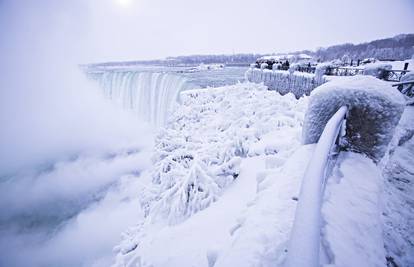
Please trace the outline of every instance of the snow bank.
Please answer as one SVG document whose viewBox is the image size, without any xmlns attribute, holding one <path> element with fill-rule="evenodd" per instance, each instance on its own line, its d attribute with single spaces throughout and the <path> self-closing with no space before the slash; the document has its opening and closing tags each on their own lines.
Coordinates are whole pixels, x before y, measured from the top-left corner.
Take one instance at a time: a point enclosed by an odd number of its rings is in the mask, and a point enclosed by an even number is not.
<svg viewBox="0 0 414 267">
<path fill-rule="evenodd" d="M 282 266 L 284 260 L 286 255 L 286 251 L 295 214 L 295 210 L 300 189 L 300 185 L 308 162 L 311 157 L 314 147 L 313 145 L 299 147 L 281 168 L 269 168 L 257 177 L 258 183 L 258 193 L 255 199 L 247 209 L 244 215 L 239 218 L 237 223 L 233 227 L 231 231 L 231 242 L 223 251 L 219 256 L 217 262 L 214 266 L 219 267 L 236 266 L 241 267 L 260 266 L 265 267 L 278 266 Z"/>
<path fill-rule="evenodd" d="M 315 75 L 307 73 L 296 72 L 292 72 L 294 69 L 290 72 L 288 71 L 280 71 L 262 70 L 255 68 L 250 68 L 246 73 L 246 79 L 251 82 L 258 83 L 263 83 L 271 90 L 275 90 L 281 94 L 284 95 L 288 93 L 292 93 L 297 99 L 305 95 L 309 95 L 312 90 L 327 81 L 323 78 L 317 79 L 316 80 Z"/>
<path fill-rule="evenodd" d="M 412 119 L 414 115 L 414 107 L 407 106 L 399 123 L 397 133 L 393 141 L 395 145 L 391 151 L 391 154 L 383 169 L 384 183 L 385 183 L 384 190 L 382 197 L 384 204 L 384 210 L 383 215 L 385 248 L 387 252 L 387 259 L 390 264 L 394 263 L 398 266 L 414 266 L 414 244 L 412 241 L 414 234 L 413 222 L 414 222 L 414 126 Z"/>
<path fill-rule="evenodd" d="M 317 142 L 329 118 L 342 106 L 347 105 L 349 110 L 347 122 L 347 128 L 343 146 L 348 150 L 363 153 L 378 161 L 384 154 L 393 135 L 404 108 L 404 99 L 401 94 L 388 83 L 369 76 L 353 76 L 334 80 L 321 86 L 312 92 L 310 103 L 306 115 L 303 130 L 303 143 L 306 144 Z"/>
<path fill-rule="evenodd" d="M 381 207 L 380 199 L 382 188 L 382 178 L 380 170 L 371 160 L 363 155 L 350 152 L 342 152 L 338 159 L 339 163 L 334 170 L 332 176 L 328 178 L 325 193 L 322 209 L 323 226 L 322 229 L 322 243 L 327 253 L 329 266 L 368 266 L 373 267 L 386 266 L 384 243 L 382 234 Z"/>
</svg>

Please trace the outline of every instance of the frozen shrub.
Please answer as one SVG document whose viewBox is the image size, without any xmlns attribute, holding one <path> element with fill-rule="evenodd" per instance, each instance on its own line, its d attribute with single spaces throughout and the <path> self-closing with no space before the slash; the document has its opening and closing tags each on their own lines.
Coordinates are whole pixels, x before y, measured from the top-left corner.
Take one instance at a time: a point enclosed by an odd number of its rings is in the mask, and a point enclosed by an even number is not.
<svg viewBox="0 0 414 267">
<path fill-rule="evenodd" d="M 272 70 L 277 70 L 281 69 L 282 65 L 283 64 L 278 63 L 274 63 L 272 66 Z"/>
<path fill-rule="evenodd" d="M 297 127 L 302 123 L 302 115 L 292 112 L 292 117 L 280 115 L 281 111 L 292 110 L 306 100 L 296 101 L 290 96 L 284 96 L 265 90 L 264 86 L 248 83 L 221 88 L 211 88 L 207 90 L 194 90 L 186 91 L 181 94 L 181 104 L 172 115 L 165 129 L 161 130 L 155 141 L 156 145 L 153 157 L 153 167 L 151 173 L 152 182 L 151 189 L 147 190 L 142 198 L 142 205 L 149 219 L 160 221 L 166 221 L 171 224 L 179 223 L 197 212 L 206 208 L 220 197 L 223 190 L 239 177 L 241 158 L 248 156 L 250 151 L 255 143 L 259 142 L 262 136 L 275 129 Z M 266 75 L 273 72 L 268 70 L 262 72 Z M 270 153 L 264 151 L 258 154 Z"/>
<path fill-rule="evenodd" d="M 404 109 L 404 100 L 401 94 L 388 83 L 369 76 L 356 76 L 352 77 L 346 77 L 332 81 L 321 86 L 312 92 L 308 110 L 306 114 L 303 130 L 303 143 L 306 144 L 317 142 L 329 118 L 342 106 L 346 105 L 349 109 L 347 120 L 344 149 L 366 154 L 375 160 L 379 160 L 384 154 L 394 132 L 396 126 Z"/>
<path fill-rule="evenodd" d="M 315 79 L 318 81 L 323 81 L 323 77 L 327 72 L 327 70 L 333 66 L 332 64 L 328 62 L 329 63 L 321 63 L 316 66 L 315 73 Z"/>
<path fill-rule="evenodd" d="M 341 60 L 343 64 L 347 64 L 351 62 L 351 59 L 349 55 L 347 54 L 346 54 L 342 56 Z"/>
<path fill-rule="evenodd" d="M 292 63 L 289 68 L 289 72 L 291 75 L 298 69 L 299 65 L 300 64 L 294 63 Z"/>
</svg>

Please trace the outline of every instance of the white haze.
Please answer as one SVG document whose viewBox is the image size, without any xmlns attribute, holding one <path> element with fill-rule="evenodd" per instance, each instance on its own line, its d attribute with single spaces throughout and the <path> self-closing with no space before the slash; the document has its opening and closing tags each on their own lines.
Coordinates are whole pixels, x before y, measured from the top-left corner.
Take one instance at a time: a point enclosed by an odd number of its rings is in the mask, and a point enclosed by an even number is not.
<svg viewBox="0 0 414 267">
<path fill-rule="evenodd" d="M 0 74 L 0 266 L 90 266 L 96 259 L 111 256 L 112 246 L 116 244 L 122 231 L 136 220 L 138 204 L 131 200 L 126 199 L 119 194 L 120 178 L 126 175 L 133 180 L 148 166 L 148 149 L 152 142 L 152 129 L 132 115 L 119 109 L 106 100 L 93 82 L 87 80 L 77 65 L 85 58 L 81 49 L 84 45 L 85 30 L 81 27 L 85 21 L 81 14 L 76 18 L 76 8 L 84 7 L 75 1 L 71 4 L 58 1 L 0 1 L 0 51 L 1 57 Z M 107 266 L 108 262 L 104 260 L 101 265 Z"/>
<path fill-rule="evenodd" d="M 172 55 L 200 53 L 269 52 L 314 47 L 344 40 L 359 41 L 392 35 L 412 28 L 413 22 L 404 17 L 414 9 L 410 0 L 402 0 L 390 10 L 388 1 L 354 1 L 355 6 L 360 5 L 355 20 L 351 4 L 346 1 L 322 1 L 320 5 L 306 1 L 239 1 L 233 0 L 191 1 L 133 0 L 135 9 L 122 8 L 114 4 L 116 0 L 73 0 L 69 1 L 43 0 L 0 0 L 0 266 L 109 266 L 112 245 L 117 244 L 122 230 L 137 221 L 140 214 L 136 199 L 125 197 L 125 184 L 140 179 L 139 175 L 148 166 L 148 149 L 152 141 L 152 132 L 146 125 L 127 113 L 118 109 L 104 99 L 96 86 L 84 77 L 77 65 L 91 61 L 120 60 L 162 57 Z M 375 15 L 371 23 L 363 23 L 373 7 Z M 382 15 L 388 12 L 394 14 L 388 22 Z M 334 11 L 325 9 L 334 2 Z M 120 176 L 128 181 L 120 184 Z M 365 29 L 356 31 L 354 25 Z M 334 18 L 336 23 L 326 23 Z M 344 13 L 343 7 L 350 7 Z"/>
</svg>

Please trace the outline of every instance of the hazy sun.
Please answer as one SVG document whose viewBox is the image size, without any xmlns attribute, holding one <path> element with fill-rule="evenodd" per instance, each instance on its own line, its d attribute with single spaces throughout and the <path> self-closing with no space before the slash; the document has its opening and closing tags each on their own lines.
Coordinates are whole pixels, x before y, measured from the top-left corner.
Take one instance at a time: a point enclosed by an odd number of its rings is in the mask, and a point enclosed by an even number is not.
<svg viewBox="0 0 414 267">
<path fill-rule="evenodd" d="M 132 4 L 133 0 L 115 0 L 117 4 L 118 4 L 122 7 L 126 8 L 130 6 Z"/>
</svg>

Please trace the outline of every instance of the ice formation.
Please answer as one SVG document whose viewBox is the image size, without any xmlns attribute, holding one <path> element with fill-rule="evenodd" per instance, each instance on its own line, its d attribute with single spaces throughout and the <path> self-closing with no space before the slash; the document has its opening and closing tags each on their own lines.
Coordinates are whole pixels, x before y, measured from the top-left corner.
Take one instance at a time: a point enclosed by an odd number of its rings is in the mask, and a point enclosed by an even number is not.
<svg viewBox="0 0 414 267">
<path fill-rule="evenodd" d="M 315 75 L 307 73 L 295 72 L 292 73 L 288 71 L 276 70 L 262 70 L 254 68 L 250 68 L 246 73 L 246 79 L 251 82 L 259 83 L 263 83 L 271 90 L 275 90 L 282 95 L 284 95 L 288 93 L 292 93 L 297 99 L 305 95 L 309 95 L 313 89 L 327 81 L 324 77 L 316 79 Z"/>
<path fill-rule="evenodd" d="M 151 184 L 140 196 L 147 217 L 127 234 L 123 243 L 117 247 L 118 254 L 117 261 L 118 266 L 149 263 L 159 266 L 187 266 L 191 263 L 202 267 L 207 259 L 206 253 L 210 255 L 210 261 L 215 257 L 206 246 L 215 242 L 219 238 L 229 241 L 228 231 L 248 200 L 254 198 L 256 179 L 255 174 L 262 157 L 267 157 L 267 168 L 277 168 L 289 157 L 300 144 L 300 131 L 307 99 L 295 100 L 292 95 L 282 96 L 273 91 L 269 91 L 263 86 L 251 83 L 246 83 L 227 87 L 185 91 L 181 94 L 182 104 L 172 115 L 165 129 L 161 131 L 156 141 L 156 149 L 153 157 L 154 167 L 151 173 Z M 170 247 L 167 252 L 163 247 L 169 243 L 168 236 L 177 236 L 181 231 L 185 240 L 192 240 L 187 246 L 182 239 L 179 247 Z M 152 251 L 163 251 L 162 255 L 155 256 Z M 189 258 L 178 256 L 185 250 Z M 266 183 L 261 181 L 258 186 L 263 189 Z M 250 193 L 240 195 L 239 189 Z M 215 233 L 226 233 L 217 237 Z M 216 224 L 214 220 L 224 221 Z M 161 224 L 163 231 L 158 231 Z"/>
<path fill-rule="evenodd" d="M 167 116 L 172 110 L 177 101 L 180 91 L 186 90 L 193 87 L 187 83 L 185 78 L 176 75 L 165 73 L 112 70 L 114 71 L 107 70 L 103 72 L 89 73 L 92 78 L 97 80 L 104 91 L 105 96 L 124 108 L 132 111 L 138 115 L 139 117 L 152 124 L 159 127 L 165 124 Z"/>
<path fill-rule="evenodd" d="M 300 123 L 293 119 L 279 116 L 272 120 L 275 123 L 265 122 L 271 114 L 275 114 L 284 107 L 271 107 L 271 103 L 281 95 L 265 91 L 263 87 L 251 85 L 240 85 L 227 88 L 223 93 L 223 89 L 197 90 L 192 90 L 181 93 L 182 104 L 172 117 L 166 129 L 162 131 L 158 137 L 154 159 L 153 181 L 161 195 L 153 209 L 154 214 L 164 214 L 169 218 L 170 224 L 189 216 L 207 207 L 219 197 L 221 191 L 238 177 L 240 158 L 257 152 L 257 146 L 252 145 L 260 139 L 262 135 L 275 127 Z M 270 107 L 259 111 L 255 108 L 259 105 Z M 276 153 L 268 149 L 267 153 Z M 274 148 L 275 152 L 280 148 Z"/>
</svg>

